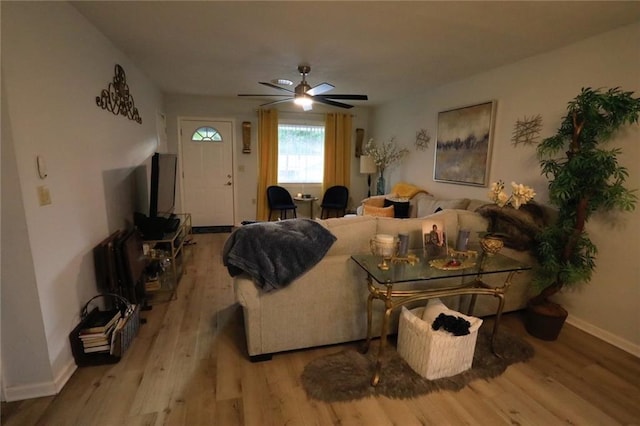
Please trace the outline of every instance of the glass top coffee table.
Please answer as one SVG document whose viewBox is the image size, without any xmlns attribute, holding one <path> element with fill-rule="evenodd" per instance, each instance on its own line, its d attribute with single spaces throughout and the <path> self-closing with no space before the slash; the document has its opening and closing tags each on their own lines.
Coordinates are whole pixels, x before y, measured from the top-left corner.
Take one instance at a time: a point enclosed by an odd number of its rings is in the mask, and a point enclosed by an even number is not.
<svg viewBox="0 0 640 426">
<path fill-rule="evenodd" d="M 427 259 L 423 250 L 413 250 L 404 258 L 394 258 L 384 264 L 380 255 L 364 254 L 350 256 L 367 274 L 367 281 L 369 292 L 367 303 L 367 336 L 363 352 L 368 351 L 372 337 L 373 300 L 378 299 L 385 303 L 385 312 L 382 320 L 379 349 L 377 354 L 375 371 L 371 381 L 372 386 L 376 386 L 380 379 L 381 360 L 385 349 L 391 312 L 397 307 L 417 301 L 457 295 L 472 295 L 468 313 L 472 315 L 477 295 L 490 295 L 499 299 L 491 340 L 491 349 L 495 356 L 500 356 L 495 349 L 494 343 L 504 305 L 504 295 L 510 285 L 514 274 L 532 268 L 530 266 L 500 254 L 488 255 L 481 252 L 475 256 L 471 255 L 452 258 Z M 482 276 L 492 274 L 506 274 L 505 284 L 500 287 L 490 287 L 482 281 Z M 437 280 L 460 277 L 456 285 L 436 286 Z M 403 283 L 401 290 L 393 287 Z M 428 286 L 429 281 L 433 281 L 433 287 Z"/>
</svg>

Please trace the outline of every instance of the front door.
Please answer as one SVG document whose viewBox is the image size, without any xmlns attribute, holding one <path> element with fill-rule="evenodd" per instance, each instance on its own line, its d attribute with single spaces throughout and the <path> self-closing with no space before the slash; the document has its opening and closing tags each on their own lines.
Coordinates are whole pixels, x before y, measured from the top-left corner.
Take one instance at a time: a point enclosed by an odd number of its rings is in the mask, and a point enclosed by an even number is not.
<svg viewBox="0 0 640 426">
<path fill-rule="evenodd" d="M 233 158 L 233 122 L 224 120 L 218 121 L 208 120 L 180 119 L 183 198 L 184 211 L 192 214 L 192 224 L 197 227 L 214 226 L 232 226 L 234 221 Z"/>
</svg>

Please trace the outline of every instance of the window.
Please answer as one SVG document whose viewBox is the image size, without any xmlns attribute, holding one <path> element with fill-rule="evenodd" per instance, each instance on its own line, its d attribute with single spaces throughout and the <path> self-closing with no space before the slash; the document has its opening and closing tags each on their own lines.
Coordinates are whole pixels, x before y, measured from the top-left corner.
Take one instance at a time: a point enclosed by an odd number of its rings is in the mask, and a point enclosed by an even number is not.
<svg viewBox="0 0 640 426">
<path fill-rule="evenodd" d="M 206 127 L 201 127 L 195 130 L 191 137 L 191 141 L 196 142 L 222 142 L 222 137 L 220 133 L 214 128 L 204 126 Z"/>
<path fill-rule="evenodd" d="M 281 123 L 278 127 L 278 183 L 322 183 L 324 167 L 324 125 L 292 124 L 285 124 Z"/>
</svg>

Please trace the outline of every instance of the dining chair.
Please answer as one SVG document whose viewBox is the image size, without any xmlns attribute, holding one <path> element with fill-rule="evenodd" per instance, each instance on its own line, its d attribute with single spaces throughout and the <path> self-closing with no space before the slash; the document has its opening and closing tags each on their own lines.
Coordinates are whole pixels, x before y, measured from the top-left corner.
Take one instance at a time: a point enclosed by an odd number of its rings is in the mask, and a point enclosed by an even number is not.
<svg viewBox="0 0 640 426">
<path fill-rule="evenodd" d="M 297 207 L 287 189 L 283 187 L 275 185 L 267 187 L 267 196 L 269 208 L 269 215 L 268 220 L 271 221 L 272 213 L 275 210 L 280 212 L 280 216 L 284 215 L 284 217 L 280 217 L 280 219 L 287 219 L 287 213 L 290 209 L 293 213 L 293 218 L 297 217 L 296 211 Z"/>
</svg>

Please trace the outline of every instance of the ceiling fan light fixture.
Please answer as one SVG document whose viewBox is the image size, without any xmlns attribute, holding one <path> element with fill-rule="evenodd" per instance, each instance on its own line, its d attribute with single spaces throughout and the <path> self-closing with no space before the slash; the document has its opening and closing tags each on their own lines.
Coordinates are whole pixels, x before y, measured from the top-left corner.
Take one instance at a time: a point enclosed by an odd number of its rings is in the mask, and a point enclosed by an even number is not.
<svg viewBox="0 0 640 426">
<path fill-rule="evenodd" d="M 303 94 L 295 97 L 294 102 L 295 104 L 303 107 L 307 107 L 312 105 L 313 104 L 313 100 L 308 96 Z"/>
</svg>

